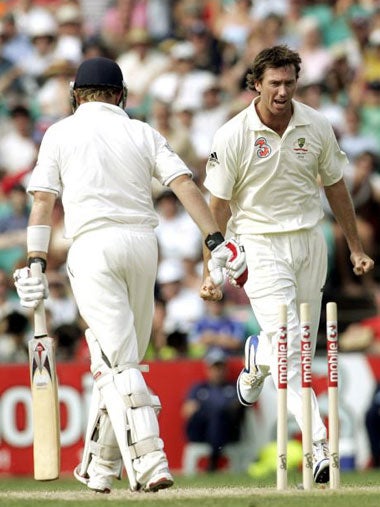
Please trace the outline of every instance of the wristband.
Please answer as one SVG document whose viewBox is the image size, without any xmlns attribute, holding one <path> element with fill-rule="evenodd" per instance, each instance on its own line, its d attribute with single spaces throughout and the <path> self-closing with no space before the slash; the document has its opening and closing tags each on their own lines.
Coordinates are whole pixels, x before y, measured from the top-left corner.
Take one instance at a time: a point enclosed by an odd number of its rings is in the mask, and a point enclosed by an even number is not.
<svg viewBox="0 0 380 507">
<path fill-rule="evenodd" d="M 37 225 L 33 226 L 28 226 L 27 231 L 27 252 L 42 252 L 47 253 L 49 245 L 51 231 L 51 227 L 47 225 Z"/>
<path fill-rule="evenodd" d="M 225 241 L 223 236 L 219 231 L 208 235 L 205 240 L 205 243 L 207 247 L 210 251 L 212 251 L 221 244 Z"/>
<path fill-rule="evenodd" d="M 45 273 L 47 265 L 47 264 L 46 260 L 40 257 L 29 257 L 27 262 L 29 269 L 33 263 L 38 262 L 42 265 L 41 266 L 42 273 Z"/>
</svg>

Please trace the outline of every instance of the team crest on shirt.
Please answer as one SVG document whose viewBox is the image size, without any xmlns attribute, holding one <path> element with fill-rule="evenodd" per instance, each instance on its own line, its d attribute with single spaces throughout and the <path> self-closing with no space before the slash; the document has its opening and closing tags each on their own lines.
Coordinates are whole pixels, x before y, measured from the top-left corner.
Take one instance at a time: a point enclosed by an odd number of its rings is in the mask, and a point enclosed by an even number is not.
<svg viewBox="0 0 380 507">
<path fill-rule="evenodd" d="M 309 151 L 308 148 L 307 142 L 305 137 L 300 137 L 294 142 L 293 146 L 293 150 L 301 159 L 303 155 Z"/>
<path fill-rule="evenodd" d="M 265 137 L 260 137 L 256 140 L 254 145 L 258 148 L 256 152 L 258 157 L 261 158 L 265 158 L 269 156 L 272 150 Z"/>
</svg>

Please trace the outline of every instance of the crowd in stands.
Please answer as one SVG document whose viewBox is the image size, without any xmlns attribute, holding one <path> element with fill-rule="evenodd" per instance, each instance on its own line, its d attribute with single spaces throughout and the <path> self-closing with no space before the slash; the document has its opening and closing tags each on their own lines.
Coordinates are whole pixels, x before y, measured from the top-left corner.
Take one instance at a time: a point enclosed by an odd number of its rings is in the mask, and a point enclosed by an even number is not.
<svg viewBox="0 0 380 507">
<path fill-rule="evenodd" d="M 14 0 L 0 2 L 0 362 L 27 361 L 26 342 L 31 336 L 30 315 L 20 307 L 12 283 L 13 270 L 25 264 L 26 228 L 31 199 L 25 192 L 43 134 L 50 125 L 71 113 L 69 85 L 80 62 L 92 56 L 108 56 L 119 62 L 128 90 L 127 112 L 131 117 L 146 121 L 163 134 L 191 169 L 201 189 L 213 134 L 224 122 L 248 105 L 254 96 L 246 90 L 245 77 L 251 61 L 262 48 L 277 44 L 286 44 L 300 52 L 302 66 L 296 98 L 323 112 L 331 121 L 337 137 L 349 160 L 346 177 L 358 215 L 358 224 L 365 250 L 379 262 L 380 256 L 380 2 L 375 0 L 270 0 Z M 209 304 L 199 298 L 202 269 L 202 239 L 198 230 L 170 190 L 153 181 L 152 191 L 160 221 L 157 231 L 160 253 L 156 290 L 156 309 L 148 358 L 202 357 L 212 347 L 222 348 L 229 355 L 242 355 L 245 337 L 259 329 L 243 291 L 226 284 L 223 302 Z M 47 272 L 51 294 L 46 302 L 50 332 L 57 339 L 59 360 L 88 359 L 83 337 L 85 324 L 78 315 L 65 272 L 65 261 L 70 242 L 64 238 L 62 204 L 57 200 Z M 370 322 L 362 324 L 380 344 L 379 268 L 359 281 L 352 276 L 345 242 L 326 205 L 325 232 L 330 250 L 330 270 L 328 286 L 334 297 L 367 298 L 372 312 Z M 351 325 L 362 328 L 353 312 Z"/>
</svg>

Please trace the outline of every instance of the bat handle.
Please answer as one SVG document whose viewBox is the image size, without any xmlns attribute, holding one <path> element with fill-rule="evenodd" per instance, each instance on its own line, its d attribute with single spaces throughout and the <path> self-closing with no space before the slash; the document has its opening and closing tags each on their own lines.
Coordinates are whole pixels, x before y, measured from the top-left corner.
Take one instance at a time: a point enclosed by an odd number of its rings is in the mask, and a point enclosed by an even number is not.
<svg viewBox="0 0 380 507">
<path fill-rule="evenodd" d="M 35 338 L 47 337 L 47 330 L 46 319 L 44 303 L 42 299 L 38 304 L 34 311 L 34 330 Z M 35 277 L 42 277 L 42 268 L 40 262 L 33 262 L 30 267 L 32 276 Z"/>
</svg>

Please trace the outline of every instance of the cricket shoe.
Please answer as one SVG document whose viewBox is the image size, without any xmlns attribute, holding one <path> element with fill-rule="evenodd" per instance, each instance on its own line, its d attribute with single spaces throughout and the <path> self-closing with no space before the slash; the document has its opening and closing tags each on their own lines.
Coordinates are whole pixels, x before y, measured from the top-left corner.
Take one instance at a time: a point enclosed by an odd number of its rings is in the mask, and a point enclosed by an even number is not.
<svg viewBox="0 0 380 507">
<path fill-rule="evenodd" d="M 144 492 L 156 492 L 162 489 L 165 489 L 170 487 L 175 483 L 172 476 L 167 468 L 165 468 L 155 473 L 150 479 L 149 479 L 147 483 L 144 487 Z"/>
<path fill-rule="evenodd" d="M 322 440 L 318 442 L 313 442 L 313 475 L 315 483 L 325 483 L 329 482 L 329 462 L 330 464 L 328 446 L 326 440 Z"/>
<path fill-rule="evenodd" d="M 240 403 L 245 406 L 250 406 L 256 402 L 263 388 L 264 381 L 267 376 L 270 375 L 269 366 L 256 364 L 256 355 L 259 341 L 258 336 L 251 336 L 247 338 L 245 345 L 245 366 L 241 372 L 237 380 L 237 392 Z"/>
<path fill-rule="evenodd" d="M 88 474 L 84 475 L 80 475 L 80 464 L 74 470 L 74 477 L 80 482 L 85 485 L 90 489 L 96 492 L 101 493 L 107 494 L 111 492 L 112 484 L 112 477 L 106 476 L 101 476 L 98 474 L 94 474 L 96 475 L 90 477 Z"/>
</svg>

